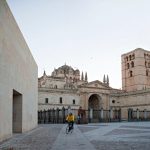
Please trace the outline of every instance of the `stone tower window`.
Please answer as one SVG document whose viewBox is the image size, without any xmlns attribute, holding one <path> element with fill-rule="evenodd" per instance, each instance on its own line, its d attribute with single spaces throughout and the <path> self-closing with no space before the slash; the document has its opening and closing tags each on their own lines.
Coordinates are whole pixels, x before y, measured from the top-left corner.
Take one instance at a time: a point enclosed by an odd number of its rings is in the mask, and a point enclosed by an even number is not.
<svg viewBox="0 0 150 150">
<path fill-rule="evenodd" d="M 134 62 L 132 60 L 131 65 L 132 69 L 134 66 Z"/>
<path fill-rule="evenodd" d="M 129 60 L 133 59 L 132 58 L 131 54 L 130 56 L 129 54 Z"/>
<path fill-rule="evenodd" d="M 130 67 L 130 64 L 128 62 L 127 64 L 127 69 L 131 68 Z"/>
<path fill-rule="evenodd" d="M 148 62 L 148 66 L 150 69 L 150 62 Z"/>
<path fill-rule="evenodd" d="M 54 88 L 57 89 L 57 85 L 55 85 Z"/>
<path fill-rule="evenodd" d="M 133 75 L 133 71 L 130 71 L 129 74 L 130 77 L 134 76 Z"/>
<path fill-rule="evenodd" d="M 147 67 L 147 61 L 145 61 L 145 67 Z"/>
<path fill-rule="evenodd" d="M 62 97 L 60 97 L 60 104 L 62 104 Z"/>
<path fill-rule="evenodd" d="M 132 59 L 135 59 L 135 54 L 132 54 Z"/>
<path fill-rule="evenodd" d="M 127 62 L 128 60 L 128 55 L 126 58 Z"/>
<path fill-rule="evenodd" d="M 146 76 L 148 76 L 148 72 L 150 71 L 146 70 Z"/>
</svg>

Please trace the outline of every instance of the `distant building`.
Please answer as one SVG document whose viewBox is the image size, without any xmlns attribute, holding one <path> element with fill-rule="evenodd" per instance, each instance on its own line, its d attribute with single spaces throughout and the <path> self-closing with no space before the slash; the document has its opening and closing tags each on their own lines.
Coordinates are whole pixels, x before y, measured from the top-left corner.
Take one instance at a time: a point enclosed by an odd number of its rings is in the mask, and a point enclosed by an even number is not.
<svg viewBox="0 0 150 150">
<path fill-rule="evenodd" d="M 150 51 L 147 51 L 143 49 L 139 48 L 140 49 L 137 49 L 128 53 L 122 55 L 122 86 L 123 90 L 128 91 L 132 91 L 141 90 L 145 89 L 150 88 Z"/>
<path fill-rule="evenodd" d="M 150 52 L 139 48 L 132 51 L 122 55 L 122 90 L 115 89 L 109 86 L 109 77 L 104 75 L 103 82 L 96 80 L 88 83 L 88 78 L 87 73 L 83 74 L 83 71 L 80 76 L 80 70 L 74 70 L 71 66 L 65 65 L 60 67 L 52 72 L 51 76 L 46 75 L 45 70 L 43 76 L 39 78 L 38 82 L 39 88 L 39 110 L 44 110 L 55 108 L 53 109 L 71 106 L 72 109 L 79 109 L 80 105 L 85 110 L 91 109 L 95 110 L 99 110 L 103 108 L 105 110 L 112 109 L 117 110 L 121 109 L 121 119 L 128 119 L 128 109 L 138 110 L 136 109 L 143 110 L 150 110 Z M 93 114 L 94 116 L 98 116 Z"/>
<path fill-rule="evenodd" d="M 71 109 L 79 109 L 80 106 L 85 109 L 101 109 L 99 108 L 109 109 L 109 96 L 114 90 L 117 91 L 119 90 L 114 89 L 109 86 L 109 80 L 108 76 L 104 77 L 103 82 L 97 80 L 90 82 L 88 82 L 88 77 L 87 73 L 83 74 L 83 71 L 80 76 L 80 72 L 77 68 L 75 71 L 72 67 L 65 64 L 57 69 L 54 69 L 54 70 L 50 76 L 46 75 L 46 73 L 44 70 L 43 76 L 38 79 L 39 90 L 38 95 L 39 95 L 38 102 L 39 110 L 46 110 L 54 108 L 54 109 L 59 108 L 61 109 L 62 107 L 66 108 L 71 107 Z"/>
<path fill-rule="evenodd" d="M 32 129 L 37 126 L 37 109 L 38 89 L 37 91 L 38 85 L 37 79 L 38 71 L 37 66 L 24 39 L 17 25 L 5 0 L 0 0 L 0 141 L 4 140 L 12 136 L 13 133 L 21 133 Z"/>
<path fill-rule="evenodd" d="M 110 95 L 110 107 L 115 108 L 121 108 L 122 117 L 123 119 L 127 119 L 129 117 L 128 110 L 130 109 L 134 110 L 149 111 L 150 109 L 150 51 L 145 50 L 140 48 L 137 48 L 137 49 L 122 55 L 122 89 L 123 89 L 121 93 L 114 93 Z"/>
</svg>

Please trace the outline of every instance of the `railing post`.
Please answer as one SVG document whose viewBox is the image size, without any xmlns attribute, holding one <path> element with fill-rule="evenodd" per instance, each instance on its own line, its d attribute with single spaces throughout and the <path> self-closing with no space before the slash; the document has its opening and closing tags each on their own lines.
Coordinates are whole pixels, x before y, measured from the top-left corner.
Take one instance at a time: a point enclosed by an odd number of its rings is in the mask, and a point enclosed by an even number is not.
<svg viewBox="0 0 150 150">
<path fill-rule="evenodd" d="M 59 123 L 59 108 L 57 108 L 56 111 L 56 123 Z"/>
<path fill-rule="evenodd" d="M 55 123 L 55 111 L 53 107 L 52 112 L 52 123 Z"/>
<path fill-rule="evenodd" d="M 136 112 L 137 116 L 136 115 L 137 119 L 138 121 L 139 119 L 139 109 L 137 107 L 137 114 Z"/>
<path fill-rule="evenodd" d="M 89 114 L 89 121 L 91 124 L 91 122 L 93 118 L 93 109 L 91 108 L 88 110 L 90 111 Z"/>
<path fill-rule="evenodd" d="M 65 117 L 65 109 L 66 108 L 62 107 L 62 123 L 65 123 L 66 118 Z"/>
<path fill-rule="evenodd" d="M 50 123 L 50 109 L 48 109 L 48 123 Z"/>
<path fill-rule="evenodd" d="M 100 113 L 100 118 L 101 122 L 103 122 L 104 114 L 103 108 L 101 108 Z"/>
<path fill-rule="evenodd" d="M 110 112 L 110 116 L 109 114 L 110 118 L 110 123 L 113 119 L 113 111 L 111 107 Z"/>
<path fill-rule="evenodd" d="M 148 110 L 144 109 L 144 120 L 147 120 L 147 111 Z"/>
<path fill-rule="evenodd" d="M 44 119 L 43 117 L 44 121 L 44 125 L 46 122 L 46 110 L 44 109 L 43 113 Z"/>
<path fill-rule="evenodd" d="M 119 110 L 119 122 L 121 122 L 121 107 Z"/>
</svg>

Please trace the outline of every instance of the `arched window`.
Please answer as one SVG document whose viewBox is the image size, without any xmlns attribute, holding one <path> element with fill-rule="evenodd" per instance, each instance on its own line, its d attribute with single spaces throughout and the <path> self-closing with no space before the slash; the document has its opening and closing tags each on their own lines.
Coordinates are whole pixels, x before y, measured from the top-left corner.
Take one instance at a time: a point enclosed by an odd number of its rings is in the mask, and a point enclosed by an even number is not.
<svg viewBox="0 0 150 150">
<path fill-rule="evenodd" d="M 147 61 L 145 61 L 145 67 L 147 67 Z"/>
<path fill-rule="evenodd" d="M 129 60 L 131 60 L 131 55 L 129 55 Z"/>
<path fill-rule="evenodd" d="M 45 103 L 48 103 L 48 98 L 45 98 Z"/>
<path fill-rule="evenodd" d="M 131 68 L 130 67 L 130 64 L 128 62 L 127 64 L 127 69 Z"/>
<path fill-rule="evenodd" d="M 59 100 L 60 104 L 62 104 L 62 98 L 61 96 Z"/>
<path fill-rule="evenodd" d="M 133 75 L 133 72 L 131 70 L 129 73 L 130 77 L 134 76 Z"/>
<path fill-rule="evenodd" d="M 132 69 L 134 66 L 134 62 L 132 60 L 131 65 Z"/>
<path fill-rule="evenodd" d="M 54 88 L 57 89 L 57 85 L 55 85 Z"/>
<path fill-rule="evenodd" d="M 148 66 L 150 69 L 150 62 L 148 62 Z"/>
<path fill-rule="evenodd" d="M 75 104 L 75 99 L 73 99 L 73 104 Z"/>
<path fill-rule="evenodd" d="M 135 59 L 135 54 L 132 54 L 132 59 Z"/>
<path fill-rule="evenodd" d="M 148 72 L 150 71 L 146 70 L 146 75 L 147 77 L 149 73 Z"/>
<path fill-rule="evenodd" d="M 126 58 L 127 62 L 128 60 L 128 55 Z"/>
</svg>

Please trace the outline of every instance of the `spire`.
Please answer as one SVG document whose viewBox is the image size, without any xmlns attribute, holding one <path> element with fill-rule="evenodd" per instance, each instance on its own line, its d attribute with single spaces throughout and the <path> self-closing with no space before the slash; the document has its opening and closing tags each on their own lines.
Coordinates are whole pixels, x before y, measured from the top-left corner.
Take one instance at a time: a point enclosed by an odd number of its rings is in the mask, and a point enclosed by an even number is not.
<svg viewBox="0 0 150 150">
<path fill-rule="evenodd" d="M 81 79 L 83 82 L 84 79 L 84 75 L 82 71 Z"/>
<path fill-rule="evenodd" d="M 87 72 L 85 74 L 85 81 L 88 81 Z"/>
<path fill-rule="evenodd" d="M 46 76 L 46 73 L 44 69 L 43 77 L 44 76 Z"/>
<path fill-rule="evenodd" d="M 109 86 L 109 78 L 107 74 L 107 83 Z"/>
<path fill-rule="evenodd" d="M 106 80 L 105 75 L 104 73 L 103 82 L 104 83 L 106 83 Z"/>
</svg>

